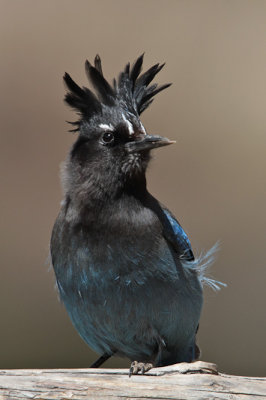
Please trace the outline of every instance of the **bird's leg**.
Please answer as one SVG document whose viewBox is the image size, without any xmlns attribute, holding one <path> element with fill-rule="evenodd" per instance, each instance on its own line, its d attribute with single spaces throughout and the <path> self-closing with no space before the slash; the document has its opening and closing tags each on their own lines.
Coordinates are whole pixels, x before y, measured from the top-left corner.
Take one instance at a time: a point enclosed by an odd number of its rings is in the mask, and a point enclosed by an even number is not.
<svg viewBox="0 0 266 400">
<path fill-rule="evenodd" d="M 109 354 L 110 353 L 105 353 L 95 361 L 90 367 L 91 368 L 97 368 L 99 367 L 113 355 L 115 353 Z"/>
</svg>

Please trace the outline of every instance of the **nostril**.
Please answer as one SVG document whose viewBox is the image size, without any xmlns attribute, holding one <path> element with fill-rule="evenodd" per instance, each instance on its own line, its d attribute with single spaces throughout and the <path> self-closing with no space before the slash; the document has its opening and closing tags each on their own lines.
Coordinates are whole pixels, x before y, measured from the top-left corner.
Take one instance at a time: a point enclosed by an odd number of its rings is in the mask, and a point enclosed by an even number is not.
<svg viewBox="0 0 266 400">
<path fill-rule="evenodd" d="M 146 132 L 144 132 L 140 130 L 136 130 L 134 133 L 134 135 L 132 135 L 132 139 L 136 141 L 143 140 L 146 135 Z"/>
<path fill-rule="evenodd" d="M 133 141 L 139 141 L 144 139 L 145 134 L 144 134 L 141 132 L 137 130 L 134 130 L 134 133 L 128 136 L 128 141 L 132 142 Z"/>
</svg>

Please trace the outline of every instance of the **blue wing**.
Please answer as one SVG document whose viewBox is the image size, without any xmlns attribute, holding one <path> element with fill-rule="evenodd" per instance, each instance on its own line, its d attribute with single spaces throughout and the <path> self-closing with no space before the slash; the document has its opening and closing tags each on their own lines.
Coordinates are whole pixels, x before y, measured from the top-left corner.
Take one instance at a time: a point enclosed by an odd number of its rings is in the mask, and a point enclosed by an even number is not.
<svg viewBox="0 0 266 400">
<path fill-rule="evenodd" d="M 166 218 L 168 223 L 164 225 L 166 236 L 174 246 L 180 255 L 180 258 L 190 261 L 194 260 L 194 256 L 192 250 L 190 242 L 186 233 L 183 229 L 179 223 L 175 218 L 170 212 L 170 211 L 162 207 L 162 210 Z"/>
</svg>

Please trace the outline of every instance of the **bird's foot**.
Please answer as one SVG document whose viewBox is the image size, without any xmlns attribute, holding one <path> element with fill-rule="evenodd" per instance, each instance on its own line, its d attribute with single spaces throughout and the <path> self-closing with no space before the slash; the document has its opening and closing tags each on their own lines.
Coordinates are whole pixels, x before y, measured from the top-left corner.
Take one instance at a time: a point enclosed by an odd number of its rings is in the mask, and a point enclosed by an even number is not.
<svg viewBox="0 0 266 400">
<path fill-rule="evenodd" d="M 135 361 L 134 360 L 131 364 L 129 371 L 129 377 L 131 377 L 131 375 L 136 375 L 140 372 L 142 375 L 146 372 L 153 368 L 155 366 L 151 363 L 146 363 Z"/>
</svg>

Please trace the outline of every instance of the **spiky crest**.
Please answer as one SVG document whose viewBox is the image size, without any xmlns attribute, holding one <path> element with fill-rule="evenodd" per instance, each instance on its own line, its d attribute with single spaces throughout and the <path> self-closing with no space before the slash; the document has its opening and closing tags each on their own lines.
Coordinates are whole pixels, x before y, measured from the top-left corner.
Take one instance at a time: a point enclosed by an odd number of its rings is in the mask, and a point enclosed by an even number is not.
<svg viewBox="0 0 266 400">
<path fill-rule="evenodd" d="M 69 74 L 65 73 L 64 78 L 68 91 L 65 97 L 65 101 L 81 115 L 81 119 L 89 120 L 94 114 L 101 112 L 103 103 L 108 106 L 120 106 L 129 111 L 139 115 L 152 103 L 154 96 L 172 84 L 165 84 L 161 86 L 154 84 L 150 85 L 154 78 L 165 64 L 156 64 L 141 75 L 144 53 L 135 61 L 131 69 L 129 62 L 125 67 L 124 71 L 119 74 L 118 81 L 114 79 L 112 87 L 103 76 L 101 60 L 97 54 L 94 61 L 94 66 L 88 61 L 85 62 L 85 70 L 88 78 L 97 93 L 97 97 L 89 88 L 78 86 L 72 79 Z M 71 124 L 78 126 L 71 131 L 79 130 L 80 120 Z"/>
</svg>

